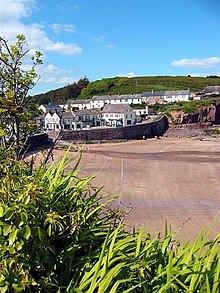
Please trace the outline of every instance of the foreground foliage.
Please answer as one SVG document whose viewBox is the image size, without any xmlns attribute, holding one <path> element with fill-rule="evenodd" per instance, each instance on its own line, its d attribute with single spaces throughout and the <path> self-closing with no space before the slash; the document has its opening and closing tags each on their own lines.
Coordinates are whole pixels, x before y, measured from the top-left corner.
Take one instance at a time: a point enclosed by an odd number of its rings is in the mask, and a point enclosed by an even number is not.
<svg viewBox="0 0 220 293">
<path fill-rule="evenodd" d="M 42 64 L 41 58 L 42 54 L 38 51 L 27 60 L 28 52 L 26 39 L 24 35 L 18 35 L 15 44 L 9 45 L 7 40 L 1 37 L 0 38 L 0 144 L 6 148 L 11 147 L 15 147 L 15 158 L 18 159 L 21 155 L 27 135 L 33 131 L 35 131 L 37 127 L 35 120 L 38 112 L 36 108 L 36 104 L 33 98 L 28 95 L 30 89 L 34 87 L 37 81 L 38 76 L 35 70 L 36 66 Z M 30 69 L 25 70 L 25 66 Z"/>
<path fill-rule="evenodd" d="M 79 177 L 78 161 L 75 162 L 75 166 L 71 171 L 65 172 L 70 162 L 66 154 L 59 164 L 53 164 L 48 168 L 43 164 L 37 169 L 33 169 L 33 162 L 17 162 L 2 154 L 0 165 L 0 292 L 24 291 L 29 292 L 136 292 L 220 292 L 220 249 L 219 245 L 220 235 L 213 239 L 208 241 L 208 232 L 201 231 L 195 242 L 191 244 L 187 241 L 181 245 L 176 241 L 171 233 L 166 233 L 163 239 L 158 235 L 154 238 L 147 234 L 144 227 L 131 233 L 126 230 L 123 223 L 120 219 L 120 213 L 112 208 L 114 199 L 102 198 L 100 190 L 91 186 L 92 177 Z"/>
</svg>

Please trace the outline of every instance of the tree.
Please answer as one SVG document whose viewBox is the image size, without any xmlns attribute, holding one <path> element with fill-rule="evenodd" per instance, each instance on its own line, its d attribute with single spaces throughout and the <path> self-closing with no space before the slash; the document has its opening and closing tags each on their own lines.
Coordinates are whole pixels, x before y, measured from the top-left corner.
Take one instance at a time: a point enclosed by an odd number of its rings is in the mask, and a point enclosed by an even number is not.
<svg viewBox="0 0 220 293">
<path fill-rule="evenodd" d="M 0 38 L 0 123 L 0 133 L 2 145 L 5 147 L 13 147 L 15 151 L 15 158 L 19 160 L 27 134 L 34 130 L 36 126 L 35 120 L 34 118 L 37 112 L 35 102 L 33 98 L 28 93 L 36 84 L 39 78 L 35 70 L 36 65 L 42 64 L 41 56 L 43 55 L 40 52 L 36 51 L 34 56 L 29 57 L 29 61 L 32 64 L 24 64 L 24 60 L 27 62 L 29 53 L 25 36 L 23 35 L 17 35 L 17 39 L 15 44 L 9 45 L 7 40 L 1 37 Z M 28 70 L 24 69 L 29 66 Z"/>
</svg>

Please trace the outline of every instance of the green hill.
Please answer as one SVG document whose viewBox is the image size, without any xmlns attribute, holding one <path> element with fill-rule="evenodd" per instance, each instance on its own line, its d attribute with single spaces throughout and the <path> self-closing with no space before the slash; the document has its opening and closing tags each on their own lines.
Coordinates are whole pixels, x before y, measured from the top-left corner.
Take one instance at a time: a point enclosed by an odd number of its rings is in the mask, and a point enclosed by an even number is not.
<svg viewBox="0 0 220 293">
<path fill-rule="evenodd" d="M 73 84 L 60 89 L 55 90 L 45 94 L 37 95 L 36 98 L 38 102 L 42 103 L 41 101 L 53 102 L 61 100 L 64 101 L 70 99 L 86 99 L 90 98 L 95 95 L 114 94 L 122 94 L 141 93 L 145 91 L 158 90 L 181 90 L 188 89 L 193 92 L 203 90 L 207 86 L 216 85 L 220 85 L 220 78 L 215 76 L 205 77 L 177 76 L 148 76 L 144 77 L 136 77 L 130 78 L 124 77 L 106 78 L 99 80 L 91 82 L 86 82 L 80 87 L 80 91 L 76 86 L 77 92 L 74 91 Z"/>
</svg>

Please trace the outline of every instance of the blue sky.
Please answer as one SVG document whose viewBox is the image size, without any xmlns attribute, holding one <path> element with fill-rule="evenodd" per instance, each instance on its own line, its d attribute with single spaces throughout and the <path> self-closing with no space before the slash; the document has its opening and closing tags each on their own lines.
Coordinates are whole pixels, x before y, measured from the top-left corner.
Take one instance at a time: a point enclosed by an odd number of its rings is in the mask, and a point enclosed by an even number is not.
<svg viewBox="0 0 220 293">
<path fill-rule="evenodd" d="M 31 93 L 36 94 L 59 88 L 77 81 L 85 76 L 91 81 L 109 77 L 123 76 L 180 75 L 204 76 L 211 75 L 220 75 L 220 0 L 62 0 L 0 0 L 0 8 L 1 36 L 7 39 L 9 43 L 13 43 L 16 35 L 21 33 L 26 36 L 30 51 L 38 50 L 43 53 L 43 65 L 36 69 L 41 78 Z"/>
</svg>

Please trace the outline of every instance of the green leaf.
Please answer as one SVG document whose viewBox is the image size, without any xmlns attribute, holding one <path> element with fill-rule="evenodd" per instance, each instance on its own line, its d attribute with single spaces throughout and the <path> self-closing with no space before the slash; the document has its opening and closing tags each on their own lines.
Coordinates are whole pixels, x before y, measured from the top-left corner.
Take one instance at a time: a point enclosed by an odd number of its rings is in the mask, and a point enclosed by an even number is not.
<svg viewBox="0 0 220 293">
<path fill-rule="evenodd" d="M 28 214 L 26 212 L 22 212 L 20 216 L 23 223 L 26 223 L 28 219 Z"/>
<path fill-rule="evenodd" d="M 3 235 L 6 236 L 11 232 L 12 226 L 8 224 L 3 224 Z"/>
<path fill-rule="evenodd" d="M 47 234 L 45 230 L 43 228 L 39 227 L 38 228 L 38 233 L 39 239 L 43 242 L 47 242 Z"/>
<path fill-rule="evenodd" d="M 12 216 L 13 215 L 13 211 L 10 209 L 8 209 L 5 214 L 5 220 L 9 220 Z"/>
<path fill-rule="evenodd" d="M 27 225 L 23 228 L 22 233 L 25 239 L 28 239 L 29 238 L 31 234 L 31 230 L 29 226 Z"/>
<path fill-rule="evenodd" d="M 22 283 L 18 284 L 14 284 L 12 285 L 13 289 L 17 292 L 20 292 L 24 290 L 25 289 L 25 285 Z"/>
<path fill-rule="evenodd" d="M 5 242 L 5 237 L 4 236 L 0 236 L 0 245 L 4 244 Z"/>
<path fill-rule="evenodd" d="M 16 252 L 16 250 L 12 247 L 9 248 L 9 253 L 11 254 L 15 254 Z"/>
<path fill-rule="evenodd" d="M 2 206 L 0 206 L 0 216 L 1 218 L 4 214 L 4 210 Z"/>
<path fill-rule="evenodd" d="M 7 283 L 6 285 L 0 287 L 0 293 L 4 293 L 7 292 L 8 288 L 8 287 Z"/>
<path fill-rule="evenodd" d="M 9 241 L 9 245 L 12 245 L 14 243 L 17 236 L 17 234 L 18 230 L 16 229 L 13 231 L 12 232 L 9 236 L 9 240 L 8 238 Z"/>
</svg>

